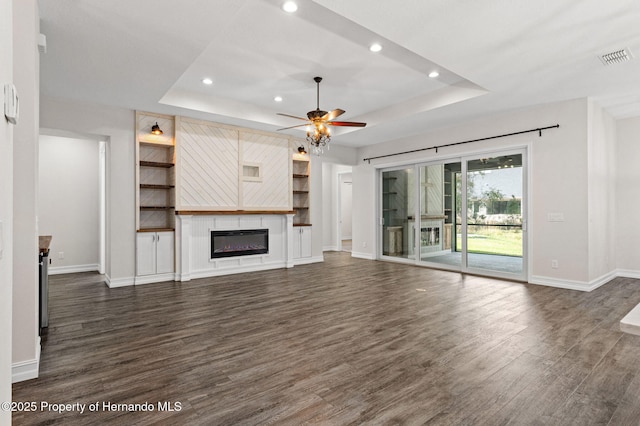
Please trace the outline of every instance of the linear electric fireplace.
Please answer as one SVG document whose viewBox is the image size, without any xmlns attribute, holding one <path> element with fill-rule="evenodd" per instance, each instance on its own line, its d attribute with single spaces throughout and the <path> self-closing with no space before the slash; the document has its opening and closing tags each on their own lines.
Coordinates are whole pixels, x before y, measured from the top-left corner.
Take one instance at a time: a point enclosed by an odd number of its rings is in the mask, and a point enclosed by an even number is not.
<svg viewBox="0 0 640 426">
<path fill-rule="evenodd" d="M 255 230 L 212 231 L 211 232 L 211 259 L 227 257 L 252 255 L 259 254 L 265 254 L 269 252 L 268 233 L 268 229 L 257 229 Z"/>
</svg>

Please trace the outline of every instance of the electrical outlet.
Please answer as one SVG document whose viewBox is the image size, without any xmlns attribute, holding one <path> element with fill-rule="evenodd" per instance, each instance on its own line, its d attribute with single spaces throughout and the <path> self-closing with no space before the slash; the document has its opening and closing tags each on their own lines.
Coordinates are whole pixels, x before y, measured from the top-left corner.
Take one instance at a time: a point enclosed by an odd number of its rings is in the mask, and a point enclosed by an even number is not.
<svg viewBox="0 0 640 426">
<path fill-rule="evenodd" d="M 554 259 L 552 260 L 551 261 L 551 266 L 553 269 L 557 269 L 558 267 L 558 260 Z"/>
<path fill-rule="evenodd" d="M 64 252 L 59 252 L 58 255 L 58 259 L 64 259 Z"/>
</svg>

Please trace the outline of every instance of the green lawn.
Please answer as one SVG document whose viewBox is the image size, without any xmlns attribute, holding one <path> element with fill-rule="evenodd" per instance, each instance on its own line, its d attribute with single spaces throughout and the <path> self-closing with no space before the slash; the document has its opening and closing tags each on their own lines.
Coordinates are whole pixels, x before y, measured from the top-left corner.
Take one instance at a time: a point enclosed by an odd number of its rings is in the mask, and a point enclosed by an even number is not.
<svg viewBox="0 0 640 426">
<path fill-rule="evenodd" d="M 468 237 L 468 252 L 473 253 L 478 253 L 502 255 L 522 257 L 522 230 L 494 228 L 488 228 L 470 226 Z M 458 233 L 457 238 L 457 245 L 459 251 L 461 247 L 461 237 Z"/>
</svg>

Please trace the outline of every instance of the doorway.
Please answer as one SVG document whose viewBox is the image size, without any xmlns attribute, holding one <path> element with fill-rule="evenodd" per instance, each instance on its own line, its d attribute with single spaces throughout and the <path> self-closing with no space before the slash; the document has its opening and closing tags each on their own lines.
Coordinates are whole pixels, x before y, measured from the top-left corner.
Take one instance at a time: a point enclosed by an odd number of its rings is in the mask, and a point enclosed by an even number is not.
<svg viewBox="0 0 640 426">
<path fill-rule="evenodd" d="M 352 252 L 352 172 L 344 172 L 338 174 L 339 195 L 338 193 L 339 207 L 338 235 L 339 251 Z"/>
<path fill-rule="evenodd" d="M 93 136 L 80 135 L 52 130 L 42 130 L 39 140 L 39 187 L 38 204 L 39 234 L 52 235 L 49 274 L 55 274 L 94 271 L 105 274 L 106 262 L 106 199 L 107 143 L 105 139 Z"/>
</svg>

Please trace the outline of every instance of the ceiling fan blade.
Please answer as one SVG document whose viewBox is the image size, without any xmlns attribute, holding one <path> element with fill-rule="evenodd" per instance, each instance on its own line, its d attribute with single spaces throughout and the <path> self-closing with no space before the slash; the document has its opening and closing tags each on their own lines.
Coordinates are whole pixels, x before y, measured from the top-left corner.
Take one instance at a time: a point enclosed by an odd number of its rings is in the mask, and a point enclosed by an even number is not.
<svg viewBox="0 0 640 426">
<path fill-rule="evenodd" d="M 278 115 L 284 116 L 301 120 L 308 121 L 308 118 L 304 118 L 287 114 L 283 113 L 275 113 Z"/>
<path fill-rule="evenodd" d="M 365 127 L 367 123 L 359 122 L 338 121 L 330 121 L 326 123 L 326 124 L 334 126 L 357 127 Z"/>
<path fill-rule="evenodd" d="M 335 110 L 329 112 L 322 117 L 322 120 L 325 121 L 330 121 L 345 113 L 345 111 L 341 109 L 333 109 Z"/>
<path fill-rule="evenodd" d="M 297 125 L 283 128 L 277 129 L 277 131 L 286 130 L 294 128 L 303 127 L 307 126 L 311 123 L 307 123 L 305 124 Z"/>
</svg>

